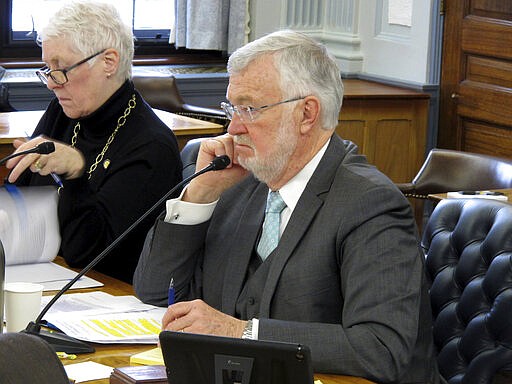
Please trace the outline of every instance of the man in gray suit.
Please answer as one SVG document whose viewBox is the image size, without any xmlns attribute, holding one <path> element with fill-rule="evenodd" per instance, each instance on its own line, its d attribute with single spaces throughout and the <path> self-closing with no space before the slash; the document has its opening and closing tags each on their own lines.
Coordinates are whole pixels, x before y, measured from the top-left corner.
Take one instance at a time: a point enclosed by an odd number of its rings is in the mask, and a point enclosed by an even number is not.
<svg viewBox="0 0 512 384">
<path fill-rule="evenodd" d="M 431 331 L 430 307 L 423 260 L 418 248 L 415 225 L 409 204 L 393 183 L 358 154 L 356 146 L 339 138 L 335 132 L 343 91 L 339 69 L 324 47 L 304 35 L 289 31 L 280 31 L 257 40 L 236 51 L 227 62 L 230 78 L 224 110 L 231 121 L 226 136 L 203 140 L 196 167 L 203 168 L 217 155 L 229 155 L 233 164 L 221 171 L 203 174 L 192 181 L 178 199 L 168 200 L 165 214 L 149 233 L 134 278 L 135 293 L 144 301 L 166 306 L 170 278 L 174 281 L 177 303 L 170 305 L 163 319 L 163 328 L 169 330 L 300 343 L 310 346 L 315 371 L 366 377 L 373 381 L 399 383 L 438 383 L 438 377 Z M 266 197 L 277 191 L 286 205 L 277 218 L 280 237 L 277 247 L 267 256 L 260 246 L 260 237 L 266 238 Z"/>
</svg>

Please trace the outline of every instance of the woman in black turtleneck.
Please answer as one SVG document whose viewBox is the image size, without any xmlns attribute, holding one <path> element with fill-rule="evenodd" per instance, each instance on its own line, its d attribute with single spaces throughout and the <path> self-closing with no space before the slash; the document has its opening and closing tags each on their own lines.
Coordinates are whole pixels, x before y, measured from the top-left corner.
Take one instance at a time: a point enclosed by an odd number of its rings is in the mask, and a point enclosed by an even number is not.
<svg viewBox="0 0 512 384">
<path fill-rule="evenodd" d="M 53 17 L 37 38 L 42 43 L 42 57 L 46 66 L 37 73 L 42 82 L 56 95 L 38 124 L 30 141 L 15 141 L 16 151 L 26 150 L 49 139 L 55 142 L 56 151 L 46 155 L 31 154 L 13 159 L 6 164 L 12 170 L 7 181 L 21 185 L 39 185 L 56 184 L 50 173 L 58 175 L 64 187 L 60 189 L 58 213 L 62 241 L 60 253 L 71 267 L 83 267 L 102 251 L 173 186 L 181 180 L 181 163 L 176 139 L 173 133 L 156 115 L 135 89 L 131 81 L 131 64 L 134 49 L 131 27 L 124 24 L 113 6 L 90 2 L 65 5 Z M 147 232 L 159 212 L 155 212 L 142 223 L 111 252 L 95 269 L 130 283 Z"/>
</svg>

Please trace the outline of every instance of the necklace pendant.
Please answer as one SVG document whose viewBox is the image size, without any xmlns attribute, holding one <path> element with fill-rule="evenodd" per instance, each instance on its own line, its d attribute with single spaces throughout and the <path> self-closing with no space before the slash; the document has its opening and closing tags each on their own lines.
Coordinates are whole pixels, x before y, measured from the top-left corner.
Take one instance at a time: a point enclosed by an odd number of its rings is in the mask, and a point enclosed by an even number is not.
<svg viewBox="0 0 512 384">
<path fill-rule="evenodd" d="M 108 168 L 111 162 L 110 159 L 107 159 L 103 162 L 103 166 L 105 170 Z"/>
</svg>

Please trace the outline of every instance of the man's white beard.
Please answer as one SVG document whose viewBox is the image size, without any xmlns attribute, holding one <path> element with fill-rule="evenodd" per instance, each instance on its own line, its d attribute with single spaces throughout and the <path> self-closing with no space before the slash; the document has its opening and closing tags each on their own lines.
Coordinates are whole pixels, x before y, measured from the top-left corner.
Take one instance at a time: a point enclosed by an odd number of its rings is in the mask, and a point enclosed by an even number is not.
<svg viewBox="0 0 512 384">
<path fill-rule="evenodd" d="M 277 132 L 273 145 L 273 150 L 263 159 L 254 148 L 252 141 L 248 135 L 241 135 L 233 137 L 235 142 L 249 146 L 254 150 L 254 156 L 247 158 L 238 157 L 239 164 L 244 168 L 252 172 L 257 179 L 264 183 L 268 184 L 283 174 L 288 165 L 289 160 L 297 146 L 298 139 L 296 135 L 291 135 L 287 133 L 287 126 L 282 122 Z"/>
</svg>

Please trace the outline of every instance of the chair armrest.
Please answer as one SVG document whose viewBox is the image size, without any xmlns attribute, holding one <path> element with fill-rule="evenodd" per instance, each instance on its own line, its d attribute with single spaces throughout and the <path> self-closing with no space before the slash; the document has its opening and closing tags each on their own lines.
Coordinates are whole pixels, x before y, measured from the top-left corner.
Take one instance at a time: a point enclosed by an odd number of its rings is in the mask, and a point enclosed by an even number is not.
<svg viewBox="0 0 512 384">
<path fill-rule="evenodd" d="M 401 192 L 405 194 L 406 193 L 412 192 L 415 190 L 415 186 L 413 183 L 409 182 L 407 183 L 395 183 L 395 184 Z"/>
<path fill-rule="evenodd" d="M 405 197 L 409 198 L 422 199 L 428 199 L 428 195 L 423 193 L 419 193 L 416 188 L 416 185 L 413 183 L 395 183 L 399 190 L 403 193 Z"/>
<path fill-rule="evenodd" d="M 229 124 L 230 120 L 226 117 L 224 112 L 221 110 L 216 110 L 218 109 L 204 107 L 187 104 L 182 104 L 182 110 L 176 113 L 185 116 L 202 120 L 208 121 L 222 125 L 225 129 Z"/>
<path fill-rule="evenodd" d="M 207 115 L 211 115 L 215 117 L 226 117 L 224 112 L 220 109 L 211 108 L 199 106 L 184 103 L 182 107 L 183 112 L 189 112 L 203 114 Z"/>
</svg>

